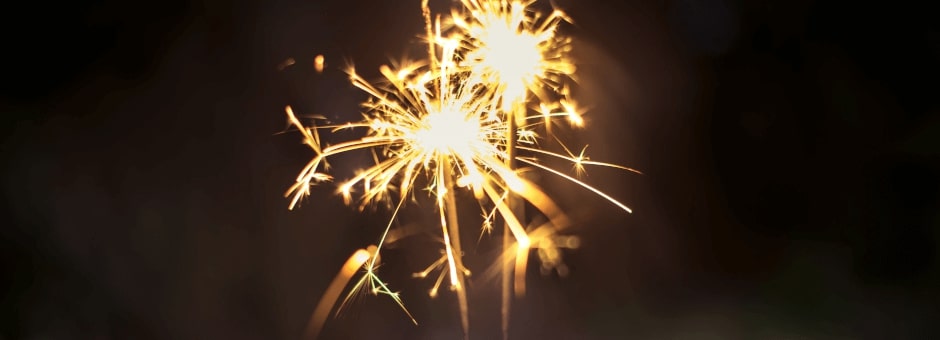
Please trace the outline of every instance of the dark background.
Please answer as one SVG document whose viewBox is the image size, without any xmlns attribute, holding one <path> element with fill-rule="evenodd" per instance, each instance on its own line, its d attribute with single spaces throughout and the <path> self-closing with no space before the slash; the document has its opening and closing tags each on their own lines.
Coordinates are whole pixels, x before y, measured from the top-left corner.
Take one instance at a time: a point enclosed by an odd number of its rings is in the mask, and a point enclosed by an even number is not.
<svg viewBox="0 0 940 340">
<path fill-rule="evenodd" d="M 632 166 L 645 176 L 595 169 L 587 179 L 635 209 L 629 215 L 576 187 L 543 177 L 542 183 L 577 220 L 582 247 L 566 253 L 569 277 L 529 275 L 529 294 L 514 305 L 514 339 L 937 339 L 940 226 L 940 110 L 937 100 L 940 63 L 940 27 L 928 4 L 845 2 L 696 0 L 616 2 L 557 0 L 576 22 L 566 29 L 574 38 L 589 129 L 571 144 L 590 144 L 591 158 Z M 350 59 L 371 80 L 380 64 L 405 54 L 423 27 L 417 1 L 280 1 L 103 1 L 5 4 L 2 13 L 2 90 L 0 94 L 3 219 L 0 240 L 0 339 L 297 339 L 323 290 L 351 251 L 375 242 L 389 213 L 381 210 L 359 214 L 322 186 L 301 208 L 290 212 L 281 194 L 311 155 L 295 133 L 285 133 L 284 105 L 342 120 L 356 118 L 363 95 L 348 84 L 341 67 Z M 383 273 L 422 325 L 413 327 L 387 298 L 364 297 L 327 325 L 323 338 L 441 339 L 459 337 L 459 323 L 451 293 L 432 301 L 424 295 L 432 282 L 408 277 L 434 259 L 439 247 L 427 236 L 385 251 Z M 499 335 L 495 284 L 477 280 L 472 289 L 472 338 L 487 339 Z M 472 270 L 492 254 L 492 238 L 467 249 Z M 326 55 L 327 69 L 318 75 L 311 64 L 315 54 Z M 347 173 L 365 160 L 350 157 L 334 173 Z M 278 72 L 277 65 L 291 56 L 298 64 Z"/>
</svg>

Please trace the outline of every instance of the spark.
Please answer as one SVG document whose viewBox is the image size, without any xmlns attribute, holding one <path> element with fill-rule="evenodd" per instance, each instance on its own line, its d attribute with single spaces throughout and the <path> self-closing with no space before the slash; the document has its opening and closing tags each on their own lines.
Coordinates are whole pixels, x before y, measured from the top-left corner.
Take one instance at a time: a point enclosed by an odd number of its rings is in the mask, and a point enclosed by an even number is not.
<svg viewBox="0 0 940 340">
<path fill-rule="evenodd" d="M 376 246 L 371 245 L 365 249 L 360 249 L 352 254 L 335 277 L 328 287 L 311 317 L 305 332 L 307 338 L 316 338 L 322 328 L 334 301 L 338 299 L 343 289 L 348 283 L 353 275 L 369 261 L 378 255 Z M 360 291 L 366 281 L 372 284 L 373 295 L 381 293 L 391 296 L 405 312 L 413 322 L 417 322 L 404 307 L 397 293 L 391 292 L 386 284 L 380 281 L 375 274 L 376 267 L 369 267 L 362 279 L 354 285 L 354 287 L 344 300 L 342 305 L 338 308 L 337 314 L 349 299 Z"/>
<path fill-rule="evenodd" d="M 498 91 L 507 111 L 513 105 L 525 100 L 527 91 L 545 100 L 550 97 L 547 90 L 558 87 L 565 79 L 573 75 L 575 67 L 566 54 L 570 51 L 570 39 L 556 33 L 559 25 L 562 21 L 570 21 L 561 10 L 555 10 L 547 16 L 531 9 L 532 0 L 461 0 L 463 7 L 452 11 L 453 24 L 458 28 L 458 35 L 466 52 L 463 65 L 474 69 L 475 80 L 488 84 Z"/>
<path fill-rule="evenodd" d="M 314 59 L 314 66 L 317 73 L 322 73 L 323 70 L 325 66 L 325 59 L 323 55 L 322 54 L 318 54 Z"/>
<path fill-rule="evenodd" d="M 539 145 L 543 135 L 550 135 L 554 119 L 566 119 L 573 127 L 584 127 L 583 115 L 568 92 L 567 82 L 573 79 L 575 68 L 568 55 L 571 40 L 558 34 L 559 24 L 570 20 L 559 9 L 546 16 L 530 7 L 534 0 L 462 0 L 449 18 L 433 20 L 426 0 L 422 1 L 428 57 L 414 61 L 406 60 L 379 69 L 384 79 L 375 85 L 360 77 L 352 66 L 347 70 L 351 83 L 371 97 L 362 104 L 362 120 L 336 125 L 304 125 L 289 106 L 285 109 L 290 123 L 302 134 L 303 142 L 315 153 L 284 195 L 290 198 L 290 209 L 297 207 L 315 185 L 332 181 L 328 159 L 339 154 L 358 151 L 372 152 L 375 163 L 338 184 L 337 192 L 347 204 L 358 204 L 360 209 L 380 202 L 395 207 L 388 224 L 375 247 L 353 255 L 324 296 L 311 321 L 312 329 L 319 329 L 329 309 L 338 299 L 340 291 L 358 267 L 365 273 L 339 305 L 340 310 L 357 291 L 369 286 L 373 294 L 389 295 L 414 322 L 398 295 L 376 274 L 383 245 L 389 241 L 390 230 L 405 202 L 414 200 L 418 192 L 426 191 L 435 202 L 443 247 L 440 258 L 412 276 L 422 279 L 440 271 L 428 295 L 435 297 L 444 281 L 457 294 L 464 336 L 469 338 L 469 315 L 466 279 L 472 272 L 463 265 L 456 191 L 471 191 L 482 209 L 481 236 L 490 232 L 497 217 L 505 224 L 506 245 L 496 265 L 502 272 L 506 292 L 511 273 L 515 295 L 525 294 L 525 272 L 530 251 L 536 249 L 544 272 L 554 270 L 564 276 L 568 271 L 561 260 L 560 249 L 578 247 L 578 239 L 558 233 L 572 224 L 559 206 L 537 185 L 522 175 L 522 171 L 539 170 L 558 176 L 587 189 L 629 213 L 630 209 L 609 195 L 579 179 L 588 164 L 636 171 L 619 165 L 590 161 L 584 145 L 577 156 L 555 137 L 565 154 L 550 151 Z M 321 142 L 319 130 L 337 131 L 345 129 L 362 130 L 363 137 L 326 146 Z M 541 163 L 538 155 L 572 162 L 575 177 Z M 545 221 L 529 224 L 519 209 L 525 203 Z M 503 300 L 504 334 L 508 323 L 508 300 Z M 319 73 L 323 66 L 322 54 L 314 62 Z M 539 110 L 528 110 L 530 100 Z M 516 162 L 530 168 L 517 169 Z"/>
</svg>

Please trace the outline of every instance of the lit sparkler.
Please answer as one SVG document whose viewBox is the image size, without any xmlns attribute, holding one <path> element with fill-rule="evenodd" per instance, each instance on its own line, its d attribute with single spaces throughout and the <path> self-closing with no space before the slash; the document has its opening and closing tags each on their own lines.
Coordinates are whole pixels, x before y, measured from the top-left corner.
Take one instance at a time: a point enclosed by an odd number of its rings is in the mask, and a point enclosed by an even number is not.
<svg viewBox="0 0 940 340">
<path fill-rule="evenodd" d="M 556 10 L 546 17 L 528 7 L 535 0 L 461 0 L 463 7 L 452 11 L 452 19 L 465 52 L 462 64 L 474 69 L 475 80 L 484 83 L 497 92 L 503 103 L 504 112 L 511 115 L 519 111 L 510 109 L 512 105 L 524 104 L 527 93 L 534 93 L 542 102 L 553 103 L 553 94 L 557 95 L 565 80 L 574 74 L 575 68 L 567 55 L 570 50 L 570 39 L 557 34 L 558 25 L 563 21 L 569 21 L 562 11 Z M 523 124 L 521 120 L 515 123 Z"/>
<path fill-rule="evenodd" d="M 380 70 L 387 84 L 378 86 L 365 81 L 350 67 L 351 83 L 371 96 L 364 106 L 363 120 L 340 125 L 306 126 L 298 120 L 289 106 L 286 111 L 291 124 L 299 129 L 316 156 L 305 166 L 288 192 L 292 210 L 315 184 L 331 181 L 327 159 L 333 155 L 358 150 L 370 150 L 376 163 L 339 184 L 338 191 L 347 204 L 358 203 L 360 208 L 382 201 L 394 207 L 390 220 L 374 249 L 357 251 L 334 281 L 311 320 L 314 337 L 338 293 L 336 286 L 343 287 L 353 274 L 348 268 L 363 268 L 365 272 L 341 305 L 360 289 L 370 288 L 372 293 L 389 295 L 404 309 L 401 299 L 375 273 L 383 244 L 387 243 L 391 225 L 406 201 L 415 199 L 416 189 L 427 189 L 435 199 L 444 249 L 442 257 L 415 277 L 425 277 L 437 269 L 441 273 L 430 292 L 435 297 L 444 277 L 457 295 L 464 335 L 470 334 L 465 281 L 470 272 L 463 264 L 455 192 L 462 189 L 471 190 L 484 210 L 483 230 L 489 230 L 497 217 L 506 225 L 506 243 L 499 262 L 493 268 L 502 269 L 505 297 L 508 292 L 510 274 L 514 271 L 513 290 L 518 296 L 524 293 L 525 270 L 530 250 L 538 249 L 543 271 L 555 269 L 563 275 L 567 270 L 560 260 L 559 248 L 576 247 L 576 238 L 559 236 L 557 231 L 570 225 L 569 219 L 545 192 L 517 172 L 517 163 L 559 176 L 593 192 L 630 213 L 630 209 L 608 195 L 570 175 L 541 163 L 537 157 L 559 158 L 571 162 L 580 173 L 586 164 L 635 170 L 611 164 L 589 161 L 582 151 L 577 157 L 555 138 L 568 154 L 549 151 L 539 147 L 540 133 L 548 134 L 555 118 L 567 118 L 573 126 L 584 123 L 566 87 L 575 67 L 565 54 L 570 50 L 569 39 L 558 35 L 557 28 L 566 18 L 559 9 L 544 17 L 529 7 L 531 0 L 462 0 L 442 29 L 440 17 L 433 21 L 426 0 L 421 3 L 425 18 L 428 56 L 424 61 L 399 63 L 395 68 L 383 66 Z M 321 144 L 319 130 L 364 129 L 365 137 L 332 145 Z M 526 203 L 545 218 L 542 224 L 528 224 L 518 209 Z M 503 299 L 504 336 L 508 321 L 508 299 Z M 529 104 L 537 105 L 537 110 L 526 109 Z"/>
</svg>

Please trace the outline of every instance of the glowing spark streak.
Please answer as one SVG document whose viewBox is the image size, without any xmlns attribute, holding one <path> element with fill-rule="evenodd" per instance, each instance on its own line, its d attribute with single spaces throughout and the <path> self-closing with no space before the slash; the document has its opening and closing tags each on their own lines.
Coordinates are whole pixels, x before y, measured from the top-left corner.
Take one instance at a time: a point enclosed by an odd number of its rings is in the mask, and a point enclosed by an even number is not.
<svg viewBox="0 0 940 340">
<path fill-rule="evenodd" d="M 542 154 L 558 158 L 569 161 L 576 164 L 590 165 L 607 167 L 619 169 L 628 171 L 633 172 L 639 174 L 643 173 L 635 169 L 615 164 L 579 159 L 576 157 L 569 157 L 559 154 L 547 151 L 540 149 L 520 146 L 517 148 L 524 150 Z"/>
<path fill-rule="evenodd" d="M 423 278 L 427 277 L 428 274 L 436 268 L 440 266 L 447 260 L 447 256 L 443 256 L 434 262 L 430 265 L 424 270 L 420 272 L 413 273 L 413 277 L 419 278 Z"/>
<path fill-rule="evenodd" d="M 455 228 L 454 226 L 448 227 L 445 209 L 443 200 L 441 200 L 439 204 L 440 218 L 440 223 L 444 240 L 447 261 L 449 268 L 449 274 L 451 286 L 457 290 L 462 289 L 461 281 L 458 277 L 458 271 L 456 267 L 456 259 L 454 255 L 453 243 L 450 238 L 450 230 Z"/>
<path fill-rule="evenodd" d="M 305 332 L 307 339 L 315 339 L 319 333 L 332 307 L 334 302 L 338 299 L 340 294 L 348 283 L 352 276 L 358 270 L 375 254 L 375 247 L 373 246 L 366 249 L 359 249 L 351 255 L 325 291 L 312 315 Z"/>
<path fill-rule="evenodd" d="M 517 253 L 515 258 L 516 264 L 515 268 L 514 290 L 517 295 L 524 295 L 525 289 L 525 268 L 530 242 L 530 240 L 523 227 L 509 206 L 504 204 L 498 204 L 496 206 L 508 227 L 512 233 L 516 240 Z M 498 202 L 500 198 L 495 189 L 490 185 L 485 185 L 484 190 L 494 202 Z M 507 275 L 504 269 L 503 275 Z"/>
<path fill-rule="evenodd" d="M 451 282 L 457 293 L 462 325 L 465 339 L 469 339 L 469 311 L 464 281 L 464 275 L 462 261 L 461 257 L 459 231 L 456 207 L 456 199 L 453 192 L 453 178 L 451 174 L 450 164 L 442 157 L 443 165 L 439 173 L 442 177 L 439 183 L 444 185 L 444 200 L 439 205 L 442 218 L 442 226 L 444 226 L 444 232 L 445 242 L 448 246 Z M 444 220 L 445 206 L 446 205 L 447 221 Z M 449 221 L 451 228 L 445 228 Z M 449 239 L 453 239 L 453 244 L 449 243 Z M 457 253 L 455 258 L 453 252 Z"/>
<path fill-rule="evenodd" d="M 429 292 L 429 296 L 432 298 L 436 297 L 438 293 L 439 288 L 445 276 L 445 272 L 441 271 L 432 288 Z M 442 256 L 442 260 L 447 258 L 443 257 Z"/>
<path fill-rule="evenodd" d="M 525 92 L 520 99 L 514 99 L 519 102 L 512 105 L 512 110 L 506 113 L 512 116 L 505 118 L 509 127 L 506 132 L 506 156 L 505 163 L 511 172 L 517 167 L 517 137 L 520 119 L 518 117 L 525 117 Z M 510 267 L 508 262 L 504 262 L 501 278 L 501 317 L 501 328 L 504 340 L 508 340 L 509 332 L 509 319 L 511 312 L 511 296 L 509 291 L 511 284 L 511 276 L 513 271 Z M 527 262 L 528 248 L 528 240 L 526 240 L 524 247 L 521 241 L 518 245 L 516 259 L 514 292 L 518 295 L 524 294 L 525 270 L 524 266 Z M 524 204 L 513 194 L 511 190 L 507 190 L 505 196 L 506 202 L 513 218 L 517 217 L 524 220 Z M 504 224 L 502 241 L 503 251 L 508 251 L 513 248 L 512 240 L 509 236 L 512 228 L 507 220 Z"/>
<path fill-rule="evenodd" d="M 404 203 L 404 200 L 400 200 L 399 204 L 396 207 L 381 237 L 377 247 L 376 251 L 375 251 L 377 255 L 373 257 L 369 267 L 371 268 L 375 268 L 376 260 L 378 255 L 381 248 L 385 243 L 385 241 L 388 236 L 392 224 Z"/>
<path fill-rule="evenodd" d="M 632 210 L 620 202 L 601 191 L 585 183 L 565 174 L 551 168 L 525 158 L 519 158 L 517 159 L 525 163 L 542 169 L 557 175 L 583 187 L 598 195 L 619 207 L 629 213 L 632 213 Z"/>
<path fill-rule="evenodd" d="M 500 213 L 500 214 L 504 219 L 517 242 L 519 244 L 523 247 L 528 247 L 530 243 L 529 238 L 522 225 L 512 212 L 509 206 L 505 204 L 498 204 L 494 206 Z M 487 184 L 483 188 L 485 192 L 493 202 L 498 202 L 501 198 L 498 193 L 497 189 L 491 185 Z"/>
<path fill-rule="evenodd" d="M 375 247 L 365 274 L 353 287 L 344 299 L 338 308 L 337 313 L 344 307 L 351 297 L 357 293 L 364 285 L 367 279 L 371 286 L 373 295 L 381 293 L 390 296 L 406 314 L 413 323 L 417 325 L 417 322 L 404 305 L 398 293 L 393 293 L 383 281 L 379 280 L 375 272 L 380 254 L 381 247 L 385 244 L 385 240 L 388 235 L 393 221 L 401 207 L 401 202 L 396 208 L 393 214 L 393 218 L 388 223 L 379 243 Z"/>
</svg>

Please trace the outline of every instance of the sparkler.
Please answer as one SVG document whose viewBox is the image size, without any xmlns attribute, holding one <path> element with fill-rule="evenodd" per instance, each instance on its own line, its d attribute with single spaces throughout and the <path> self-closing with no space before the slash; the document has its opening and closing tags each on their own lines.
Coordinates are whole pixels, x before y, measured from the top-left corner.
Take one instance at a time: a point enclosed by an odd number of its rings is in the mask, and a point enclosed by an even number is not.
<svg viewBox="0 0 940 340">
<path fill-rule="evenodd" d="M 388 295 L 408 314 L 400 298 L 377 274 L 380 255 L 397 215 L 406 202 L 415 200 L 417 189 L 427 189 L 435 200 L 443 246 L 443 257 L 414 276 L 423 278 L 437 270 L 441 271 L 429 294 L 435 297 L 444 278 L 457 296 L 464 335 L 468 337 L 469 325 L 466 277 L 471 273 L 463 264 L 455 190 L 471 190 L 484 212 L 483 230 L 488 232 L 497 218 L 505 225 L 503 254 L 489 273 L 501 270 L 503 279 L 503 333 L 507 337 L 510 285 L 517 296 L 525 293 L 525 270 L 530 250 L 537 248 L 543 270 L 568 271 L 561 262 L 559 248 L 577 247 L 576 239 L 557 234 L 572 223 L 544 190 L 520 174 L 517 163 L 555 175 L 579 185 L 630 213 L 630 208 L 579 179 L 542 163 L 537 157 L 557 158 L 571 162 L 579 174 L 587 165 L 612 167 L 632 171 L 636 170 L 616 165 L 591 161 L 583 153 L 576 156 L 557 138 L 545 139 L 556 119 L 566 118 L 572 126 L 581 126 L 583 121 L 567 86 L 576 68 L 567 56 L 571 41 L 557 32 L 560 23 L 570 20 L 558 9 L 545 17 L 530 7 L 534 0 L 463 0 L 442 23 L 440 16 L 433 20 L 426 0 L 421 1 L 426 27 L 427 59 L 379 68 L 386 84 L 379 86 L 365 81 L 351 67 L 348 71 L 352 84 L 368 94 L 362 120 L 339 125 L 304 125 L 288 106 L 285 113 L 315 154 L 287 192 L 292 210 L 315 184 L 330 181 L 328 157 L 357 150 L 370 150 L 376 163 L 339 184 L 337 191 L 347 204 L 358 204 L 360 209 L 382 201 L 395 209 L 376 246 L 355 253 L 331 285 L 311 319 L 307 335 L 315 337 L 330 308 L 357 268 L 365 272 L 338 308 L 364 287 L 374 294 Z M 343 129 L 363 129 L 366 134 L 360 139 L 324 146 L 319 137 L 321 129 L 335 131 Z M 525 204 L 544 217 L 545 223 L 528 224 L 522 213 Z M 540 140 L 556 141 L 567 154 L 553 152 L 540 147 Z"/>
</svg>

